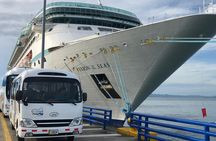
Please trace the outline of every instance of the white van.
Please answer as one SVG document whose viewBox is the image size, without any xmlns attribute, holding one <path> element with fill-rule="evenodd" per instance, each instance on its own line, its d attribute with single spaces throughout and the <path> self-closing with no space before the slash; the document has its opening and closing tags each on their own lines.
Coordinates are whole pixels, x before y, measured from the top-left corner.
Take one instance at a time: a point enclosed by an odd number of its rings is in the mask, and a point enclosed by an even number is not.
<svg viewBox="0 0 216 141">
<path fill-rule="evenodd" d="M 0 109 L 3 113 L 4 117 L 7 117 L 9 113 L 9 109 L 10 105 L 9 106 L 10 98 L 10 91 L 12 83 L 13 80 L 22 72 L 28 68 L 14 68 L 10 70 L 4 75 L 2 82 L 2 84 L 0 90 Z"/>
<path fill-rule="evenodd" d="M 74 74 L 70 72 L 53 70 L 45 69 L 32 69 L 23 72 L 18 76 L 14 79 L 12 88 L 10 105 L 10 111 L 9 116 L 12 127 L 12 129 L 15 129 L 18 141 L 24 141 L 25 138 L 45 138 L 62 137 L 66 137 L 70 140 L 74 140 L 74 135 L 82 133 L 82 119 L 83 101 L 87 101 L 87 94 L 82 92 L 81 86 L 78 77 Z"/>
</svg>

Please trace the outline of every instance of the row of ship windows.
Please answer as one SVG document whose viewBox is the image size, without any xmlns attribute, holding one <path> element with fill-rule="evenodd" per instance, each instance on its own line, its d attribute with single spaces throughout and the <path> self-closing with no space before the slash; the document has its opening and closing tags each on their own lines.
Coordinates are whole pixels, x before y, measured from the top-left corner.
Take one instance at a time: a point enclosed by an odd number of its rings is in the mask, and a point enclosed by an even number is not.
<svg viewBox="0 0 216 141">
<path fill-rule="evenodd" d="M 115 22 L 111 21 L 100 20 L 94 19 L 76 18 L 62 17 L 52 17 L 54 18 L 50 18 L 49 17 L 48 22 L 53 23 L 60 23 L 81 24 L 96 25 L 101 26 L 105 26 L 119 28 L 127 28 L 125 29 L 129 28 L 134 27 L 134 26 L 124 23 Z"/>
<path fill-rule="evenodd" d="M 98 30 L 102 32 L 113 32 L 120 31 L 116 29 L 104 28 L 98 27 Z M 92 31 L 92 28 L 88 26 L 80 26 L 76 28 L 79 30 L 81 30 Z"/>
<path fill-rule="evenodd" d="M 39 66 L 41 64 L 41 60 L 37 60 Z M 46 58 L 44 56 L 44 62 L 46 62 Z M 36 62 L 32 63 L 35 65 L 33 66 L 36 66 Z"/>
<path fill-rule="evenodd" d="M 61 14 L 59 15 L 70 15 L 81 16 L 94 17 L 105 18 L 117 20 L 120 20 L 128 22 L 132 22 L 132 23 L 140 25 L 141 23 L 137 20 L 122 18 L 120 18 L 112 16 L 102 16 L 94 14 L 84 14 L 70 13 L 58 12 L 54 12 L 56 13 L 48 13 L 47 16 L 57 15 Z"/>
<path fill-rule="evenodd" d="M 55 13 L 56 14 L 71 14 L 80 15 L 93 16 L 106 17 L 121 19 L 128 20 L 132 22 L 140 23 L 140 22 L 136 17 L 128 16 L 116 13 L 104 11 L 98 10 L 89 9 L 73 8 L 60 8 L 56 7 L 58 8 L 52 8 L 47 10 L 47 14 Z"/>
<path fill-rule="evenodd" d="M 120 30 L 108 28 L 104 28 L 98 27 L 98 30 L 102 32 L 116 32 Z M 77 30 L 79 30 L 92 31 L 93 29 L 91 27 L 87 26 L 79 26 L 78 25 Z M 47 31 L 49 32 L 53 30 L 53 28 L 51 28 Z"/>
</svg>

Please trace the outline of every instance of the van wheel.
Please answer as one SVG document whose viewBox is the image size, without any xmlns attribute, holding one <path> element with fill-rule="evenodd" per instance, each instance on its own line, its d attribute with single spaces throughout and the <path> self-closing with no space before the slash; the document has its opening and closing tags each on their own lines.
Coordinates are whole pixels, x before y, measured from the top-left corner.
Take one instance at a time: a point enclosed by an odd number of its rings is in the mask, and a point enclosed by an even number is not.
<svg viewBox="0 0 216 141">
<path fill-rule="evenodd" d="M 66 140 L 70 141 L 74 141 L 74 136 L 71 136 L 66 138 L 68 139 Z"/>
<path fill-rule="evenodd" d="M 22 138 L 18 136 L 17 137 L 17 141 L 24 141 L 24 138 Z"/>
<path fill-rule="evenodd" d="M 8 117 L 3 113 L 3 117 L 6 118 Z"/>
<path fill-rule="evenodd" d="M 19 137 L 18 132 L 18 131 L 17 129 L 16 131 L 16 135 L 17 141 L 24 141 L 26 139 Z"/>
</svg>

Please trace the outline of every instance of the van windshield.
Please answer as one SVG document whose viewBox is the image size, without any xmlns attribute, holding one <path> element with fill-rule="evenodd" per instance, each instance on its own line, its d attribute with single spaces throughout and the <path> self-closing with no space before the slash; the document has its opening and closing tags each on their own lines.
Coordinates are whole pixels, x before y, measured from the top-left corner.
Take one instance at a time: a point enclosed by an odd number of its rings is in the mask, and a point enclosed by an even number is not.
<svg viewBox="0 0 216 141">
<path fill-rule="evenodd" d="M 25 100 L 29 103 L 80 103 L 82 100 L 81 93 L 81 89 L 80 84 L 77 80 L 73 79 L 66 78 L 62 78 L 48 77 L 50 78 L 44 77 L 32 77 L 24 80 L 23 87 L 23 100 Z"/>
</svg>

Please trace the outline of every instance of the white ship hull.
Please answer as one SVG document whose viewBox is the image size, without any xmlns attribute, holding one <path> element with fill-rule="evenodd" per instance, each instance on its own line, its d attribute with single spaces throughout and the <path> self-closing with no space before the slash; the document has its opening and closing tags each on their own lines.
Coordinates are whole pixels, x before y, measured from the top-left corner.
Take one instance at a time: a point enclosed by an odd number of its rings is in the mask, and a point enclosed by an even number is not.
<svg viewBox="0 0 216 141">
<path fill-rule="evenodd" d="M 193 38 L 206 37 L 210 38 L 214 36 L 216 31 L 216 15 L 196 15 L 192 16 L 189 16 L 138 27 L 90 39 L 88 39 L 71 44 L 46 54 L 45 59 L 46 57 L 45 67 L 48 68 L 65 69 L 70 70 L 79 75 L 83 87 L 83 91 L 88 93 L 88 100 L 85 105 L 104 108 L 113 110 L 113 118 L 118 119 L 124 119 L 125 115 L 122 109 L 129 110 L 135 110 L 152 92 L 176 70 L 188 59 L 206 43 L 204 42 L 197 43 L 167 41 L 168 37 L 176 38 L 187 37 Z M 110 88 L 113 88 L 121 98 L 114 98 L 106 91 Z M 98 84 L 98 77 L 105 75 L 107 77 L 102 84 Z M 39 64 L 35 66 L 31 64 L 32 67 L 40 67 Z M 130 108 L 125 104 L 129 102 Z M 19 66 L 20 61 L 15 64 Z M 38 45 L 40 45 L 40 40 L 38 40 Z M 49 36 L 49 40 L 53 39 Z"/>
</svg>

